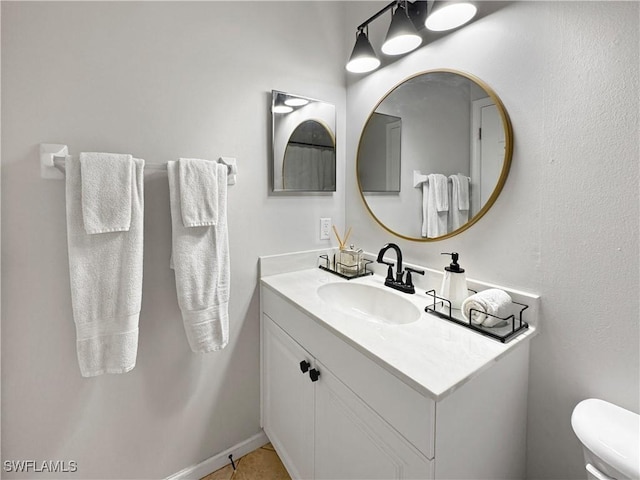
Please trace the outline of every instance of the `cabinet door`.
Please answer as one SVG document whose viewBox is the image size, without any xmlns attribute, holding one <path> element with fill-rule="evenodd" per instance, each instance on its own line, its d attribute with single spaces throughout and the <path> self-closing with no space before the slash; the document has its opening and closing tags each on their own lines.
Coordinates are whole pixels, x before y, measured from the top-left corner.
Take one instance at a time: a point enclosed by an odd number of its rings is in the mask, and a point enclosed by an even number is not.
<svg viewBox="0 0 640 480">
<path fill-rule="evenodd" d="M 338 479 L 342 480 L 357 479 L 379 480 L 402 479 L 433 479 L 433 462 L 423 456 L 326 368 L 318 361 L 317 368 L 320 372 L 320 378 L 316 383 L 315 476 L 316 480 Z"/>
<path fill-rule="evenodd" d="M 313 360 L 311 356 L 268 317 L 263 315 L 263 424 L 264 430 L 277 451 L 291 476 L 296 479 L 313 479 L 314 396 L 314 384 L 307 373 L 301 372 L 300 361 L 309 362 L 311 369 Z"/>
</svg>

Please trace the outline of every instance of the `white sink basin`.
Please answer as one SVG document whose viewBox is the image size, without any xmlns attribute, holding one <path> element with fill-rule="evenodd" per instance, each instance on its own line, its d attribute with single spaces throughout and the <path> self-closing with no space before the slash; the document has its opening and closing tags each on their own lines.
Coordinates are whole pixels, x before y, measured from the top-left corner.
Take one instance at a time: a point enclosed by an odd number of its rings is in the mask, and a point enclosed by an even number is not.
<svg viewBox="0 0 640 480">
<path fill-rule="evenodd" d="M 379 287 L 356 283 L 337 282 L 325 284 L 319 287 L 317 291 L 320 298 L 335 308 L 355 317 L 383 324 L 407 324 L 417 321 L 421 315 L 420 309 L 407 299 L 397 294 Z"/>
</svg>

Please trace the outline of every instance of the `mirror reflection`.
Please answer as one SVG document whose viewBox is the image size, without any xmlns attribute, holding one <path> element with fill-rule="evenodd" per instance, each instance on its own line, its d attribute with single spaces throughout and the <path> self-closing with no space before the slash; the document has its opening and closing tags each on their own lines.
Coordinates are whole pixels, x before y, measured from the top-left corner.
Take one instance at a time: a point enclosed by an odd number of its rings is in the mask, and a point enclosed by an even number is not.
<svg viewBox="0 0 640 480">
<path fill-rule="evenodd" d="M 400 169 L 402 125 L 402 119 L 397 116 L 380 113 L 376 111 L 371 116 L 363 133 L 358 166 L 358 175 L 362 192 L 400 192 Z"/>
<path fill-rule="evenodd" d="M 363 128 L 357 155 L 357 174 L 360 190 L 369 212 L 384 228 L 398 236 L 409 239 L 427 241 L 447 238 L 463 231 L 482 217 L 495 201 L 506 179 L 511 161 L 512 147 L 511 126 L 506 112 L 499 98 L 485 83 L 468 74 L 447 70 L 421 72 L 395 87 L 379 102 Z"/>
<path fill-rule="evenodd" d="M 273 192 L 331 192 L 336 190 L 336 172 L 335 105 L 313 99 L 274 90 L 272 94 L 273 174 Z"/>
</svg>

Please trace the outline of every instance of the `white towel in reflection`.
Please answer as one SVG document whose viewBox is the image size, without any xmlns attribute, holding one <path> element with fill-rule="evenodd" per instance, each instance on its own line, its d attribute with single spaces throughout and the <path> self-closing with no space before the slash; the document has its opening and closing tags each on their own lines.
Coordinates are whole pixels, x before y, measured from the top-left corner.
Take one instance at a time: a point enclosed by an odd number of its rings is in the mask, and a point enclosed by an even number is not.
<svg viewBox="0 0 640 480">
<path fill-rule="evenodd" d="M 469 178 L 461 174 L 450 175 L 451 185 L 451 196 L 449 222 L 450 230 L 455 230 L 459 228 L 463 225 L 468 222 L 469 216 Z"/>
<path fill-rule="evenodd" d="M 422 236 L 431 238 L 441 236 L 447 233 L 448 229 L 448 219 L 449 201 L 448 194 L 447 177 L 441 174 L 428 174 L 427 181 L 423 183 L 423 213 Z"/>
</svg>

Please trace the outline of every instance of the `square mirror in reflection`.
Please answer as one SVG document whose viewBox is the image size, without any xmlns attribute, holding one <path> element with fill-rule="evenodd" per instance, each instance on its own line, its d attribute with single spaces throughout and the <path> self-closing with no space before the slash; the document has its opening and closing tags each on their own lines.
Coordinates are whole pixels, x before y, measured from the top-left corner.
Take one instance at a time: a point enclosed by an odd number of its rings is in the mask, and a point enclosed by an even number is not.
<svg viewBox="0 0 640 480">
<path fill-rule="evenodd" d="M 273 179 L 272 188 L 274 192 L 332 192 L 336 190 L 336 146 L 335 131 L 336 119 L 335 106 L 326 102 L 274 90 L 272 94 L 272 162 Z"/>
</svg>

